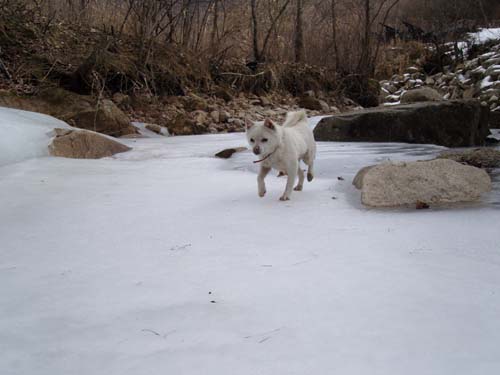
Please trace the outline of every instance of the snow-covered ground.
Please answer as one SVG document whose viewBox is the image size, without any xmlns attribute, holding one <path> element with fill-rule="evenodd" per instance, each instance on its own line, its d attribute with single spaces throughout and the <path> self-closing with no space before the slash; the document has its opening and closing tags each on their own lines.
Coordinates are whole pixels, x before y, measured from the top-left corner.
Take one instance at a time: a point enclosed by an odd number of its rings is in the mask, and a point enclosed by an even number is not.
<svg viewBox="0 0 500 375">
<path fill-rule="evenodd" d="M 351 187 L 351 178 L 360 167 L 389 159 L 400 160 L 430 158 L 443 148 L 423 145 L 348 143 L 319 143 L 317 178 L 288 202 L 278 202 L 285 180 L 269 175 L 267 197 L 259 199 L 256 192 L 256 170 L 251 153 L 240 153 L 225 161 L 211 156 L 223 148 L 245 144 L 241 134 L 127 140 L 134 150 L 105 160 L 83 160 L 41 157 L 0 166 L 0 374 L 5 375 L 153 375 L 157 374 L 194 375 L 286 375 L 323 374 L 418 375 L 490 375 L 500 372 L 500 186 L 480 204 L 451 209 L 370 211 L 359 204 L 359 193 Z"/>
<path fill-rule="evenodd" d="M 36 157 L 45 156 L 49 155 L 47 146 L 50 141 L 50 133 L 55 127 L 62 128 L 71 128 L 66 123 L 47 115 L 14 109 L 0 107 L 0 129 L 2 133 L 0 136 L 0 166 Z"/>
</svg>

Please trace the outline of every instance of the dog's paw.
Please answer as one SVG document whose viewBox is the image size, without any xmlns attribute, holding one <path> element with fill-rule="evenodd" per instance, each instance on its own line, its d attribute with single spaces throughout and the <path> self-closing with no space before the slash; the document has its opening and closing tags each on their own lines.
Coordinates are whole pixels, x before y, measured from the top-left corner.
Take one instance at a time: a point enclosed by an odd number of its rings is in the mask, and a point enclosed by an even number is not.
<svg viewBox="0 0 500 375">
<path fill-rule="evenodd" d="M 307 175 L 307 179 L 310 183 L 312 181 L 314 177 L 312 173 L 308 173 Z"/>
<path fill-rule="evenodd" d="M 284 196 L 281 196 L 279 200 L 282 201 L 288 201 L 291 199 L 287 196 L 283 195 Z"/>
<path fill-rule="evenodd" d="M 296 191 L 301 191 L 303 190 L 303 186 L 302 185 L 298 185 L 293 189 Z"/>
<path fill-rule="evenodd" d="M 266 190 L 262 191 L 259 191 L 258 193 L 259 197 L 264 197 L 266 193 Z"/>
</svg>

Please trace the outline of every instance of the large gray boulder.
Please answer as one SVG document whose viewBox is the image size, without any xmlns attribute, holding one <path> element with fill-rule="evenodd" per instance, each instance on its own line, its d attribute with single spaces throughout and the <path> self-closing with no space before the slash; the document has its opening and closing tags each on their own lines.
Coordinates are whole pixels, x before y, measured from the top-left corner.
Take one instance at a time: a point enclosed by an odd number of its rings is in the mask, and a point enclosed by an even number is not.
<svg viewBox="0 0 500 375">
<path fill-rule="evenodd" d="M 323 108 L 321 102 L 317 99 L 311 96 L 304 96 L 300 98 L 299 97 L 298 103 L 297 101 L 298 106 L 305 109 L 321 111 Z"/>
<path fill-rule="evenodd" d="M 346 113 L 324 118 L 319 122 L 314 131 L 315 139 L 319 141 L 385 142 L 401 142 L 443 145 L 449 147 L 456 147 L 479 146 L 485 144 L 485 140 L 490 133 L 489 128 L 489 109 L 481 106 L 476 100 L 461 100 L 459 101 L 426 102 L 404 105 L 381 107 Z"/>
<path fill-rule="evenodd" d="M 471 149 L 464 150 L 458 151 L 445 151 L 440 154 L 438 158 L 448 159 L 456 161 L 460 163 L 474 166 L 480 168 L 500 168 L 500 151 L 493 148 L 484 147 L 486 148 Z"/>
<path fill-rule="evenodd" d="M 490 177 L 484 170 L 445 159 L 436 159 L 434 160 L 426 161 L 395 163 L 387 163 L 363 168 L 354 179 L 353 184 L 362 191 L 361 196 L 362 203 L 371 207 L 385 207 L 414 206 L 419 203 L 424 203 L 430 205 L 477 201 L 483 193 L 490 191 L 492 186 Z"/>
<path fill-rule="evenodd" d="M 118 153 L 129 151 L 131 148 L 113 139 L 91 131 L 55 128 L 55 137 L 49 147 L 49 155 L 61 157 L 83 159 L 97 159 L 114 155 Z"/>
<path fill-rule="evenodd" d="M 440 101 L 444 99 L 441 94 L 435 90 L 429 87 L 423 87 L 421 88 L 413 89 L 405 92 L 401 97 L 401 103 L 405 104 L 421 102 L 432 101 Z"/>
</svg>

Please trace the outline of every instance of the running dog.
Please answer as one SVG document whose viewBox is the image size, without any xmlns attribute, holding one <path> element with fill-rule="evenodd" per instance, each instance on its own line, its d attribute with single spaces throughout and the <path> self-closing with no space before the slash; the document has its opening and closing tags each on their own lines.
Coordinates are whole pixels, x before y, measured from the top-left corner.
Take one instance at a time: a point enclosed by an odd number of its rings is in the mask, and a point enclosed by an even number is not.
<svg viewBox="0 0 500 375">
<path fill-rule="evenodd" d="M 302 111 L 288 113 L 284 123 L 281 127 L 269 119 L 256 123 L 246 120 L 246 134 L 248 142 L 254 153 L 262 158 L 253 163 L 261 163 L 260 171 L 258 175 L 258 196 L 263 197 L 266 193 L 265 178 L 272 168 L 282 172 L 288 176 L 285 190 L 279 200 L 284 201 L 290 200 L 292 190 L 299 191 L 303 190 L 304 172 L 300 167 L 300 160 L 308 166 L 307 175 L 307 181 L 312 181 L 314 177 L 314 163 L 316 155 L 316 145 L 312 131 L 308 125 L 306 113 Z M 293 188 L 297 174 L 299 183 Z"/>
</svg>

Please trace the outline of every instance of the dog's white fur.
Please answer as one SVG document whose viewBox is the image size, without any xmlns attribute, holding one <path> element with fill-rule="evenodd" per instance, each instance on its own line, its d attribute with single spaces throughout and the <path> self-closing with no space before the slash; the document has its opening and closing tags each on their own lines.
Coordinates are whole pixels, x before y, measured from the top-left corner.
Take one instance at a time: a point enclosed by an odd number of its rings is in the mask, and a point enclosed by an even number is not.
<svg viewBox="0 0 500 375">
<path fill-rule="evenodd" d="M 287 175 L 287 182 L 285 190 L 280 200 L 284 201 L 290 199 L 293 190 L 299 191 L 303 190 L 304 172 L 300 167 L 301 159 L 308 167 L 307 177 L 308 181 L 312 181 L 314 174 L 314 163 L 316 155 L 316 146 L 313 134 L 307 123 L 307 117 L 304 111 L 288 113 L 284 124 L 280 126 L 274 123 L 269 118 L 262 122 L 253 123 L 249 121 L 246 122 L 246 133 L 247 139 L 255 154 L 262 160 L 259 174 L 258 175 L 258 193 L 261 198 L 267 193 L 264 180 L 272 167 Z M 298 174 L 298 183 L 294 190 L 293 187 Z"/>
</svg>

